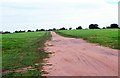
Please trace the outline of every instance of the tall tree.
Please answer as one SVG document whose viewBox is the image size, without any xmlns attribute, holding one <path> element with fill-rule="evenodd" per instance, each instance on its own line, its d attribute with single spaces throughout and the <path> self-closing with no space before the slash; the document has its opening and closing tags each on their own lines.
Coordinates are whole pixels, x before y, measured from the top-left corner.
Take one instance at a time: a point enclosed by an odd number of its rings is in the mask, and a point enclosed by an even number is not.
<svg viewBox="0 0 120 78">
<path fill-rule="evenodd" d="M 75 29 L 77 30 L 82 29 L 82 26 L 79 26 Z"/>
<path fill-rule="evenodd" d="M 67 29 L 63 27 L 58 30 L 65 30 Z"/>
<path fill-rule="evenodd" d="M 69 30 L 72 30 L 72 27 L 70 27 Z"/>
<path fill-rule="evenodd" d="M 113 28 L 119 28 L 118 24 L 111 24 L 110 27 Z"/>
<path fill-rule="evenodd" d="M 89 27 L 89 29 L 100 29 L 98 26 L 98 24 L 90 24 Z"/>
</svg>

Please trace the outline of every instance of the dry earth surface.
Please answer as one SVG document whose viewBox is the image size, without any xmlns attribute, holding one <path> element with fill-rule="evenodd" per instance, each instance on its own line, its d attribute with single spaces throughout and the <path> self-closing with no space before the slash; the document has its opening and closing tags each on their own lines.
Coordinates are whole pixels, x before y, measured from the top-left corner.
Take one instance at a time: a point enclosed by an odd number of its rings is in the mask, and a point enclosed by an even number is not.
<svg viewBox="0 0 120 78">
<path fill-rule="evenodd" d="M 118 76 L 118 50 L 107 48 L 109 47 L 103 47 L 96 44 L 89 43 L 85 41 L 82 39 L 71 38 L 63 37 L 58 35 L 54 32 L 51 32 L 52 36 L 52 40 L 47 42 L 46 41 L 46 45 L 45 50 L 48 52 L 53 52 L 53 54 L 50 54 L 50 58 L 44 60 L 47 60 L 44 67 L 43 68 L 44 72 L 45 71 L 49 73 L 43 74 L 43 76 Z"/>
</svg>

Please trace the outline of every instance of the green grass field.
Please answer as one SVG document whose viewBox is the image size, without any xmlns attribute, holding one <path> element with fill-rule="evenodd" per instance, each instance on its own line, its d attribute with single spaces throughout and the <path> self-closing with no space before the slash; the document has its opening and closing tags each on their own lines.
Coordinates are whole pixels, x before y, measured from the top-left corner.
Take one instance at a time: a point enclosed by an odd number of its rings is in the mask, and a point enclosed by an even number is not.
<svg viewBox="0 0 120 78">
<path fill-rule="evenodd" d="M 43 59 L 48 57 L 48 53 L 44 52 L 43 48 L 46 40 L 50 39 L 51 35 L 50 32 L 29 32 L 25 33 L 21 33 L 5 34 L 0 35 L 0 36 L 2 39 L 1 41 L 0 39 L 0 44 L 2 41 L 2 70 L 4 71 L 9 70 L 13 70 L 13 71 L 19 68 L 22 68 L 30 66 L 34 68 L 36 70 L 29 70 L 25 72 L 18 73 L 14 72 L 9 72 L 11 73 L 6 74 L 2 77 L 7 78 L 9 77 L 7 76 L 42 76 L 40 75 L 44 72 L 41 71 L 42 67 L 42 65 Z M 118 45 L 118 29 L 89 29 L 87 30 L 83 29 L 85 30 L 63 30 L 55 31 L 59 34 L 63 36 L 70 37 L 79 38 L 83 38 L 83 39 L 88 41 L 89 42 L 96 43 L 100 45 L 105 46 L 116 49 L 120 49 L 120 47 Z M 37 63 L 40 65 L 35 65 Z"/>
<path fill-rule="evenodd" d="M 118 45 L 118 29 L 87 29 L 89 30 L 85 29 L 87 30 L 66 30 L 56 31 L 57 33 L 63 36 L 69 37 L 80 38 L 84 38 L 82 39 L 89 41 L 87 42 L 98 43 L 100 45 L 105 46 L 116 49 L 120 49 L 120 47 Z"/>
<path fill-rule="evenodd" d="M 7 34 L 3 34 L 2 37 L 2 69 L 3 71 L 10 70 L 14 70 L 20 68 L 31 66 L 36 69 L 35 63 L 36 64 L 37 63 L 40 64 L 39 67 L 37 67 L 38 71 L 37 70 L 33 70 L 32 72 L 32 70 L 24 73 L 14 73 L 16 72 L 9 73 L 6 75 L 4 76 L 25 76 L 25 75 L 29 76 L 33 75 L 34 76 L 42 74 L 39 72 L 42 68 L 42 64 L 39 63 L 42 63 L 43 61 L 43 59 L 48 57 L 48 53 L 44 52 L 43 48 L 44 46 L 44 42 L 49 39 L 50 39 L 51 35 L 50 36 L 50 32 L 28 32 L 26 33 L 19 33 Z"/>
</svg>

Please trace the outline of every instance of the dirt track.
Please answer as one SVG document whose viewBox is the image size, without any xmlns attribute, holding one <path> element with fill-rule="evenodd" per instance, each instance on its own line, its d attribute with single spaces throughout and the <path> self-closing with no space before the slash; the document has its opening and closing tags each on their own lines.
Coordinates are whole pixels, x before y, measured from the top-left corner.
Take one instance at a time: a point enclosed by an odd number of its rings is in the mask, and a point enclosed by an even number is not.
<svg viewBox="0 0 120 78">
<path fill-rule="evenodd" d="M 54 32 L 51 32 L 52 36 L 52 40 L 46 43 L 47 44 L 46 48 L 45 48 L 47 52 L 55 52 L 49 56 L 51 57 L 47 59 L 47 62 L 45 66 L 44 67 L 44 71 L 46 71 L 50 74 L 43 74 L 43 76 L 118 76 L 118 51 L 116 50 L 105 47 L 99 46 L 95 44 L 88 43 L 85 41 L 81 39 L 69 38 L 63 37 L 58 35 Z"/>
</svg>

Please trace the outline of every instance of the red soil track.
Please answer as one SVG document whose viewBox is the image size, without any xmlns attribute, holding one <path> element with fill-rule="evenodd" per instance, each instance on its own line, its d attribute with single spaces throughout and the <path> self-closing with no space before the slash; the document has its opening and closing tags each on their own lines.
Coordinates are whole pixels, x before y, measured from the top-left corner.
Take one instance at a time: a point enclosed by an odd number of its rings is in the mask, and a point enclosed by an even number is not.
<svg viewBox="0 0 120 78">
<path fill-rule="evenodd" d="M 45 49 L 48 52 L 55 52 L 49 56 L 51 57 L 47 59 L 47 62 L 43 69 L 43 70 L 48 72 L 48 74 L 43 74 L 43 76 L 118 76 L 118 50 L 111 49 L 106 47 L 99 46 L 95 44 L 89 43 L 81 39 L 71 38 L 63 37 L 58 35 L 54 32 L 51 32 L 52 36 L 52 40 L 46 43 L 47 45 Z"/>
</svg>

